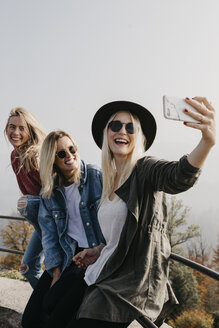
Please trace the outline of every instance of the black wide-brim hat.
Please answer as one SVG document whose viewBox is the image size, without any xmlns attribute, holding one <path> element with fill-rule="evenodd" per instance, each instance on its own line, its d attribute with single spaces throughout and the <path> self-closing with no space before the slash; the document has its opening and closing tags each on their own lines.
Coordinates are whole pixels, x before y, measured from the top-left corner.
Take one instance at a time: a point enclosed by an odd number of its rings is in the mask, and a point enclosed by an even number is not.
<svg viewBox="0 0 219 328">
<path fill-rule="evenodd" d="M 103 131 L 105 127 L 111 116 L 117 112 L 122 111 L 127 111 L 136 116 L 137 116 L 140 122 L 143 133 L 146 138 L 146 143 L 145 150 L 148 150 L 152 144 L 155 138 L 157 128 L 155 119 L 151 112 L 144 107 L 136 103 L 128 101 L 114 101 L 104 105 L 98 110 L 94 116 L 92 123 L 92 134 L 95 141 L 98 147 L 102 148 L 103 135 Z"/>
</svg>

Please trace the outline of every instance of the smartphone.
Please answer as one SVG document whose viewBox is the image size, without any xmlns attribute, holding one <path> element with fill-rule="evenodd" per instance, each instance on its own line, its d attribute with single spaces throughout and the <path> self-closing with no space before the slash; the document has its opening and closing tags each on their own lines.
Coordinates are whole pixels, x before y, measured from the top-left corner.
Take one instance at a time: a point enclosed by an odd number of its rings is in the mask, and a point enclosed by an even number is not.
<svg viewBox="0 0 219 328">
<path fill-rule="evenodd" d="M 184 112 L 185 109 L 192 110 L 190 111 L 198 112 L 195 108 L 188 104 L 187 104 L 183 98 L 180 98 L 169 96 L 164 95 L 163 98 L 163 110 L 164 116 L 166 119 L 170 119 L 175 120 L 189 122 L 194 122 L 196 123 L 200 121 L 196 120 L 185 113 Z"/>
</svg>

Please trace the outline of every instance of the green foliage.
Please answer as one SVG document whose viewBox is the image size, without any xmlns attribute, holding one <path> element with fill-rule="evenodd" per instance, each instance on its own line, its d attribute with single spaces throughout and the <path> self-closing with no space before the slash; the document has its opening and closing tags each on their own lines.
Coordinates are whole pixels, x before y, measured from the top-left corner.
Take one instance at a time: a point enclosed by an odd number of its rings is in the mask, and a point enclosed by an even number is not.
<svg viewBox="0 0 219 328">
<path fill-rule="evenodd" d="M 214 248 L 214 253 L 212 263 L 215 270 L 219 272 L 219 242 L 216 246 L 215 250 Z"/>
<path fill-rule="evenodd" d="M 5 256 L 0 258 L 0 269 L 4 269 L 9 270 L 13 269 L 15 270 L 19 270 L 19 267 L 22 259 L 22 255 L 14 254 L 9 254 Z"/>
<path fill-rule="evenodd" d="M 183 232 L 182 229 L 186 226 L 186 222 L 188 214 L 190 210 L 190 208 L 186 206 L 184 206 L 181 200 L 177 200 L 176 197 L 171 196 L 168 203 L 168 216 L 167 235 L 169 239 L 171 247 L 173 251 L 177 251 L 177 246 L 182 244 L 200 235 L 200 227 L 194 224 L 186 227 L 186 228 Z"/>
<path fill-rule="evenodd" d="M 8 224 L 5 229 L 3 229 L 0 233 L 1 238 L 2 236 L 4 246 L 17 250 L 23 251 L 25 250 L 29 240 L 31 234 L 33 230 L 33 227 L 26 221 L 14 221 L 10 220 Z"/>
<path fill-rule="evenodd" d="M 178 315 L 183 311 L 189 309 L 196 309 L 200 303 L 200 298 L 198 292 L 198 288 L 196 279 L 189 268 L 183 265 L 176 262 L 170 264 L 170 278 L 172 287 L 177 298 L 179 302 L 179 306 L 177 306 L 173 316 Z"/>
<path fill-rule="evenodd" d="M 212 316 L 209 314 L 202 310 L 187 310 L 189 311 L 185 311 L 179 316 L 174 320 L 170 320 L 169 319 L 168 324 L 174 328 L 213 328 L 213 324 L 214 320 Z"/>
<path fill-rule="evenodd" d="M 0 232 L 0 235 L 3 241 L 3 245 L 7 248 L 15 250 L 24 251 L 25 251 L 26 248 L 33 230 L 33 227 L 26 221 L 15 221 L 9 220 L 9 222 L 5 228 Z M 18 269 L 21 261 L 22 256 L 21 255 L 9 254 L 4 257 L 0 258 L 0 264 L 2 268 L 7 269 Z"/>
<path fill-rule="evenodd" d="M 11 270 L 4 272 L 0 272 L 0 277 L 5 277 L 7 278 L 21 280 L 26 281 L 26 280 L 22 274 L 20 274 L 20 272 L 16 270 Z"/>
<path fill-rule="evenodd" d="M 176 308 L 174 313 L 172 314 L 168 323 L 174 328 L 219 328 L 219 314 L 215 313 L 214 318 L 208 313 L 213 313 L 218 310 L 219 302 L 219 289 L 218 282 L 196 271 L 191 269 L 184 265 L 176 262 L 170 263 L 170 278 L 173 289 L 180 304 Z M 210 262 L 210 252 L 204 241 L 201 237 L 199 226 L 194 225 L 186 226 L 186 220 L 190 209 L 179 200 L 171 196 L 167 207 L 168 215 L 168 220 L 167 233 L 173 253 L 180 253 L 184 250 L 178 246 L 192 240 L 195 237 L 200 237 L 198 240 L 199 244 L 197 246 L 197 238 L 196 242 L 192 242 L 189 249 L 189 258 L 197 262 L 207 266 L 212 267 L 218 271 L 219 265 L 219 244 L 214 251 L 212 262 Z"/>
</svg>

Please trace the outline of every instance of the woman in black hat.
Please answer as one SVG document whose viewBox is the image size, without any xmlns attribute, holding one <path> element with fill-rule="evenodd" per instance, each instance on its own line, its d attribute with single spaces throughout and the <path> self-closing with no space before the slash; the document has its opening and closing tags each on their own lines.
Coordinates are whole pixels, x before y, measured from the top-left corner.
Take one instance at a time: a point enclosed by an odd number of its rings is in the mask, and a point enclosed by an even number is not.
<svg viewBox="0 0 219 328">
<path fill-rule="evenodd" d="M 188 155 L 183 157 L 178 161 L 169 162 L 152 157 L 143 156 L 145 151 L 151 146 L 156 134 L 156 123 L 152 114 L 142 106 L 131 102 L 119 101 L 106 104 L 98 110 L 94 117 L 92 125 L 92 131 L 95 142 L 102 150 L 103 192 L 98 215 L 99 222 L 106 241 L 106 246 L 100 250 L 100 257 L 94 263 L 93 256 L 93 250 L 85 250 L 75 256 L 74 260 L 79 267 L 87 267 L 84 280 L 88 286 L 82 303 L 76 316 L 74 315 L 66 328 L 103 327 L 126 327 L 135 319 L 143 315 L 160 326 L 177 301 L 168 281 L 168 263 L 171 249 L 166 234 L 166 228 L 168 219 L 165 193 L 176 194 L 187 190 L 194 185 L 200 173 L 201 168 L 210 150 L 215 143 L 215 126 L 214 109 L 205 98 L 194 98 L 197 102 L 187 99 L 186 101 L 198 110 L 198 114 L 185 110 L 188 115 L 200 121 L 200 123 L 184 123 L 189 127 L 199 129 L 202 133 L 201 140 L 195 149 Z"/>
</svg>

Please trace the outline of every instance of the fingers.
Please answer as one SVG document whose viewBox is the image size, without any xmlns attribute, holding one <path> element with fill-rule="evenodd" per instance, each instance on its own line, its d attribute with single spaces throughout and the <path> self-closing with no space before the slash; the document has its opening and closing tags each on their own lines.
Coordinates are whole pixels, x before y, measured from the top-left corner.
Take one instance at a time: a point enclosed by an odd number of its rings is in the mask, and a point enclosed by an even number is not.
<svg viewBox="0 0 219 328">
<path fill-rule="evenodd" d="M 79 269 L 80 268 L 86 269 L 88 265 L 87 266 L 87 262 L 86 264 L 82 259 L 82 262 L 79 258 L 79 260 L 75 260 L 75 257 L 73 257 L 73 260 Z"/>
<path fill-rule="evenodd" d="M 213 107 L 209 101 L 204 97 L 195 97 L 191 99 L 187 98 L 185 99 L 186 103 L 190 104 L 196 111 L 185 109 L 185 112 L 190 116 L 198 121 L 198 123 L 202 125 L 209 124 L 212 119 L 214 119 L 214 113 L 215 111 Z M 200 129 L 200 126 L 194 126 L 194 124 L 191 125 L 191 127 L 196 127 L 194 128 Z"/>
<path fill-rule="evenodd" d="M 76 254 L 73 258 L 75 261 L 80 260 L 82 260 L 86 255 L 86 250 L 84 250 Z"/>
<path fill-rule="evenodd" d="M 79 263 L 75 265 L 79 266 L 77 267 L 81 269 L 86 269 L 87 267 L 87 265 L 83 263 Z"/>
<path fill-rule="evenodd" d="M 86 268 L 87 266 L 84 259 L 86 258 L 87 249 L 86 251 L 86 249 L 76 254 L 73 258 L 73 260 L 78 267 L 79 268 L 87 269 Z"/>
<path fill-rule="evenodd" d="M 207 144 L 210 148 L 211 147 L 215 144 L 216 140 L 216 130 L 215 111 L 214 107 L 211 104 L 205 97 L 195 97 L 191 99 L 187 98 L 185 99 L 186 103 L 190 104 L 191 105 L 198 111 L 194 112 L 190 111 L 192 110 L 186 110 L 187 114 L 200 122 L 195 123 L 185 122 L 184 123 L 185 125 L 192 128 L 200 130 L 202 133 L 202 137 L 205 143 L 206 146 Z"/>
<path fill-rule="evenodd" d="M 214 107 L 212 106 L 211 102 L 208 101 L 206 97 L 193 97 L 195 98 L 191 98 L 201 103 L 202 107 L 202 108 L 206 110 L 207 109 L 211 111 L 215 111 Z"/>
<path fill-rule="evenodd" d="M 77 264 L 77 263 L 81 263 L 79 262 L 82 260 L 84 259 L 79 255 L 78 254 L 73 257 L 73 261 Z"/>
</svg>

